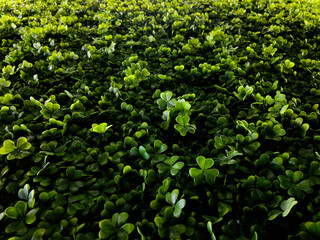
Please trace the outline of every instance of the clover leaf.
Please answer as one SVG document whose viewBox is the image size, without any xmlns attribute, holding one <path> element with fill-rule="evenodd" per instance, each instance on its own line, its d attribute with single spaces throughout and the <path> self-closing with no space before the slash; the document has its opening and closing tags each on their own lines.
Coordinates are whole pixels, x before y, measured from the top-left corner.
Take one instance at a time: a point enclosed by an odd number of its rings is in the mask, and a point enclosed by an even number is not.
<svg viewBox="0 0 320 240">
<path fill-rule="evenodd" d="M 296 199 L 292 197 L 284 201 L 282 201 L 280 205 L 281 211 L 279 210 L 273 210 L 269 212 L 269 216 L 268 220 L 272 220 L 276 218 L 278 215 L 282 214 L 283 217 L 286 217 L 290 212 L 294 205 L 295 205 L 299 202 L 295 200 Z"/>
<path fill-rule="evenodd" d="M 177 131 L 178 130 L 181 136 L 186 136 L 187 132 L 194 133 L 195 133 L 196 127 L 194 124 L 189 124 L 190 118 L 188 115 L 183 115 L 185 116 L 179 115 L 176 118 L 176 122 L 179 124 L 175 124 L 174 127 Z"/>
<path fill-rule="evenodd" d="M 175 162 L 180 158 L 177 156 L 173 156 L 167 159 L 162 163 L 158 164 L 157 166 L 159 173 L 171 172 L 169 173 L 173 176 L 174 176 L 178 174 L 180 170 L 184 167 L 185 164 L 182 162 Z"/>
<path fill-rule="evenodd" d="M 172 205 L 174 209 L 173 214 L 173 216 L 177 218 L 180 217 L 182 210 L 185 206 L 186 205 L 186 201 L 185 199 L 181 199 L 177 201 L 179 193 L 179 191 L 180 190 L 176 189 L 171 192 L 166 193 L 165 198 L 168 203 Z"/>
<path fill-rule="evenodd" d="M 204 177 L 207 183 L 212 184 L 210 185 L 214 184 L 216 177 L 219 176 L 219 170 L 215 169 L 216 168 L 211 168 L 214 164 L 214 162 L 212 158 L 206 158 L 202 156 L 198 156 L 196 160 L 198 165 L 201 168 L 192 168 L 189 170 L 189 174 L 194 180 L 195 184 L 198 184 L 202 182 L 203 178 Z"/>
<path fill-rule="evenodd" d="M 113 235 L 117 234 L 118 239 L 123 239 L 125 240 L 129 238 L 129 234 L 135 229 L 134 225 L 130 223 L 126 223 L 126 222 L 129 217 L 128 213 L 124 212 L 121 213 L 117 213 L 113 214 L 112 219 L 105 219 L 99 222 L 99 226 L 101 230 L 99 232 L 99 238 L 102 239 L 108 239 Z"/>
<path fill-rule="evenodd" d="M 10 160 L 17 159 L 21 159 L 28 155 L 30 153 L 26 150 L 30 149 L 31 145 L 28 141 L 27 143 L 27 138 L 23 137 L 20 137 L 17 141 L 16 146 L 12 140 L 6 140 L 3 142 L 3 146 L 0 149 L 0 154 L 3 155 L 7 155 L 8 153 L 7 159 Z"/>
<path fill-rule="evenodd" d="M 23 188 L 18 191 L 18 195 L 20 199 L 28 201 L 28 206 L 29 208 L 33 208 L 35 204 L 35 197 L 34 199 L 35 191 L 33 190 L 32 189 L 29 193 L 30 187 L 30 185 L 29 184 L 25 184 L 24 188 Z"/>
<path fill-rule="evenodd" d="M 160 110 L 167 109 L 168 109 L 174 106 L 175 104 L 174 100 L 172 99 L 171 99 L 173 94 L 171 93 L 173 92 L 168 91 L 166 92 L 164 92 L 160 94 L 160 99 L 157 100 L 157 104 L 158 104 Z"/>
<path fill-rule="evenodd" d="M 105 133 L 108 129 L 112 127 L 112 125 L 107 126 L 109 125 L 106 123 L 102 123 L 100 124 L 92 124 L 92 126 L 91 131 L 101 134 Z"/>
</svg>

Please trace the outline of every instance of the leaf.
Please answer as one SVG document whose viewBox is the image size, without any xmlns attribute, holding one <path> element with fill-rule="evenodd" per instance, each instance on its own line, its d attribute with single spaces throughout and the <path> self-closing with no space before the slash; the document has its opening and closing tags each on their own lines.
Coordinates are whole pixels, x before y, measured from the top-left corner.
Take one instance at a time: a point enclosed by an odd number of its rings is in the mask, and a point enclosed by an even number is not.
<svg viewBox="0 0 320 240">
<path fill-rule="evenodd" d="M 125 230 L 129 235 L 135 228 L 135 226 L 134 225 L 130 223 L 127 223 L 123 225 L 120 229 L 121 229 Z"/>
<path fill-rule="evenodd" d="M 121 214 L 117 213 L 113 214 L 112 218 L 112 222 L 116 227 L 120 227 L 121 225 L 125 223 L 129 216 L 128 213 L 124 212 L 120 213 Z"/>
<path fill-rule="evenodd" d="M 167 104 L 166 101 L 162 99 L 158 99 L 157 102 L 158 105 L 160 110 L 166 109 L 165 108 Z"/>
<path fill-rule="evenodd" d="M 169 235 L 170 239 L 180 239 L 180 235 L 186 232 L 187 228 L 182 224 L 175 224 L 177 225 L 170 226 L 169 229 Z"/>
<path fill-rule="evenodd" d="M 189 171 L 189 175 L 193 178 L 195 178 L 199 176 L 199 175 L 203 173 L 203 171 L 199 169 L 195 168 L 191 168 Z"/>
<path fill-rule="evenodd" d="M 219 176 L 219 171 L 216 169 L 208 169 L 210 170 L 206 170 L 204 173 L 205 178 L 208 183 L 212 185 L 213 185 L 217 176 Z"/>
<path fill-rule="evenodd" d="M 20 189 L 18 192 L 18 197 L 23 200 L 28 200 L 29 191 L 30 187 L 29 184 L 25 184 L 24 187 L 25 188 Z"/>
<path fill-rule="evenodd" d="M 289 60 L 287 60 L 289 59 L 285 60 L 285 67 L 288 69 L 293 68 L 295 64 Z"/>
<path fill-rule="evenodd" d="M 175 207 L 173 212 L 173 216 L 177 218 L 179 218 L 182 212 L 182 209 L 180 208 Z"/>
<path fill-rule="evenodd" d="M 76 171 L 75 167 L 71 166 L 73 167 L 68 167 L 66 170 L 66 175 L 69 179 L 73 179 Z"/>
<path fill-rule="evenodd" d="M 214 162 L 212 158 L 207 158 L 206 160 L 206 158 L 202 156 L 198 156 L 196 160 L 198 165 L 199 165 L 200 168 L 204 171 L 210 168 L 214 165 Z"/>
<path fill-rule="evenodd" d="M 139 147 L 139 152 L 142 157 L 146 160 L 147 160 L 151 157 L 150 156 L 147 152 L 145 148 L 142 146 Z"/>
<path fill-rule="evenodd" d="M 311 186 L 311 182 L 310 179 L 306 179 L 302 181 L 296 185 L 298 187 L 305 192 L 309 194 L 310 194 L 314 191 L 313 190 Z"/>
<path fill-rule="evenodd" d="M 306 229 L 308 232 L 307 234 L 303 234 L 305 235 L 301 238 L 304 240 L 319 239 L 320 235 L 320 223 L 319 221 L 317 222 L 307 222 L 304 224 Z"/>
<path fill-rule="evenodd" d="M 190 117 L 187 115 L 183 116 L 179 115 L 176 117 L 177 124 L 178 123 L 182 126 L 186 126 L 189 122 L 190 121 Z"/>
<path fill-rule="evenodd" d="M 281 108 L 280 113 L 280 114 L 284 114 L 288 108 L 289 106 L 290 105 L 285 105 Z"/>
<path fill-rule="evenodd" d="M 29 225 L 35 222 L 36 220 L 36 214 L 38 210 L 37 209 L 33 209 L 31 210 L 27 213 L 27 214 L 25 218 L 25 222 Z"/>
<path fill-rule="evenodd" d="M 286 173 L 288 176 L 289 177 L 291 177 L 294 183 L 296 183 L 300 181 L 303 177 L 303 173 L 301 171 L 297 171 L 293 172 L 292 176 L 288 170 Z"/>
<path fill-rule="evenodd" d="M 292 197 L 284 201 L 280 204 L 280 208 L 284 211 L 282 214 L 283 217 L 286 217 L 289 213 L 291 211 L 292 207 L 298 203 L 298 201 L 294 200 L 296 199 Z"/>
<path fill-rule="evenodd" d="M 7 233 L 12 233 L 16 232 L 19 228 L 20 224 L 21 221 L 17 221 L 13 222 L 7 225 L 5 231 Z"/>
<path fill-rule="evenodd" d="M 16 206 L 14 206 L 17 211 L 18 211 L 20 216 L 24 216 L 26 215 L 27 205 L 26 203 L 22 201 L 18 201 L 15 205 Z"/>
<path fill-rule="evenodd" d="M 251 240 L 258 240 L 258 236 L 257 232 L 254 232 L 252 237 Z"/>
<path fill-rule="evenodd" d="M 49 143 L 45 143 L 41 144 L 40 148 L 44 151 L 47 153 L 45 154 L 52 153 L 53 155 L 54 150 L 55 150 L 58 144 L 57 141 L 50 141 Z"/>
<path fill-rule="evenodd" d="M 164 161 L 165 163 L 172 166 L 179 158 L 179 156 L 173 156 L 169 158 L 168 158 Z"/>
<path fill-rule="evenodd" d="M 112 125 L 108 126 L 108 124 L 104 122 L 105 123 L 97 124 L 92 124 L 92 129 L 90 129 L 94 132 L 101 134 L 105 133 L 107 129 L 110 129 L 108 128 L 112 127 Z"/>
<path fill-rule="evenodd" d="M 11 140 L 5 140 L 3 143 L 3 147 L 0 148 L 0 153 L 1 155 L 5 155 L 10 153 L 14 151 L 16 149 L 17 149 L 13 141 Z"/>
<path fill-rule="evenodd" d="M 185 164 L 183 162 L 179 162 L 175 164 L 174 164 L 170 170 L 170 172 L 174 177 L 179 171 L 179 170 L 183 168 Z"/>
<path fill-rule="evenodd" d="M 279 124 L 278 124 L 274 126 L 273 129 L 273 133 L 277 136 L 283 136 L 287 133 L 286 132 L 283 128 L 282 130 L 282 126 Z"/>
<path fill-rule="evenodd" d="M 180 217 L 182 210 L 185 206 L 186 204 L 186 200 L 184 199 L 180 199 L 177 203 L 174 208 L 173 216 L 177 218 Z"/>
<path fill-rule="evenodd" d="M 175 205 L 177 199 L 179 194 L 179 190 L 177 189 L 176 189 L 171 192 L 173 193 L 167 193 L 165 197 L 166 200 L 169 204 L 174 205 Z"/>
<path fill-rule="evenodd" d="M 167 150 L 167 145 L 162 143 L 160 140 L 155 140 L 154 145 L 154 149 L 155 149 L 157 153 L 162 153 Z"/>
<path fill-rule="evenodd" d="M 157 227 L 160 228 L 162 227 L 165 222 L 165 221 L 162 217 L 156 216 L 158 217 L 155 217 L 154 221 Z"/>
<path fill-rule="evenodd" d="M 40 228 L 36 230 L 33 234 L 31 240 L 41 240 L 44 238 L 42 238 L 46 231 L 46 229 L 42 228 Z"/>
<path fill-rule="evenodd" d="M 99 222 L 99 226 L 101 230 L 99 232 L 99 238 L 102 239 L 107 239 L 112 235 L 115 233 L 115 228 L 113 224 L 110 220 L 106 219 L 104 220 L 103 220 Z"/>
<path fill-rule="evenodd" d="M 207 223 L 207 230 L 208 230 L 210 234 L 211 240 L 216 240 L 216 237 L 213 232 L 212 226 L 212 222 L 210 221 L 209 221 Z"/>
<path fill-rule="evenodd" d="M 142 77 L 145 78 L 149 76 L 150 74 L 150 73 L 147 69 L 143 69 L 142 72 Z"/>
<path fill-rule="evenodd" d="M 279 215 L 284 212 L 281 211 L 279 210 L 273 210 L 269 212 L 268 215 L 268 217 L 269 215 L 268 220 L 270 220 L 270 221 L 274 219 Z"/>
<path fill-rule="evenodd" d="M 22 238 L 18 237 L 12 237 L 7 240 L 24 240 Z"/>
<path fill-rule="evenodd" d="M 159 173 L 163 173 L 169 170 L 170 168 L 170 166 L 169 165 L 164 163 L 161 163 L 157 165 L 158 171 Z"/>
<path fill-rule="evenodd" d="M 19 213 L 15 207 L 10 207 L 6 208 L 5 212 L 4 212 L 6 216 L 13 219 L 17 219 L 19 215 Z"/>
<path fill-rule="evenodd" d="M 24 137 L 20 137 L 17 141 L 17 148 L 23 150 L 28 150 L 31 146 L 31 144 L 26 141 L 28 140 Z"/>
</svg>

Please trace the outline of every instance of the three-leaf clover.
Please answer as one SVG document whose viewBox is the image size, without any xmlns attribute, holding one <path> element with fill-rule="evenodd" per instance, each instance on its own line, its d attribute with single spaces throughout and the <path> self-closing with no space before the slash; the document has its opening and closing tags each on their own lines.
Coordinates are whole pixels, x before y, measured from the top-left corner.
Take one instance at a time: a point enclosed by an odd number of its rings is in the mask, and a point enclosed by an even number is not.
<svg viewBox="0 0 320 240">
<path fill-rule="evenodd" d="M 185 116 L 179 115 L 176 118 L 176 122 L 179 124 L 175 124 L 174 127 L 177 131 L 178 130 L 181 136 L 186 136 L 187 132 L 189 132 L 193 134 L 195 133 L 196 127 L 194 124 L 189 124 L 190 118 L 188 115 L 183 115 Z"/>
<path fill-rule="evenodd" d="M 238 86 L 237 92 L 238 90 L 237 94 L 235 91 L 234 94 L 238 99 L 242 101 L 246 99 L 247 96 L 253 93 L 253 88 L 247 85 L 246 87 L 240 86 L 239 88 Z"/>
<path fill-rule="evenodd" d="M 219 174 L 219 172 L 217 169 L 213 168 L 211 168 L 214 164 L 214 162 L 212 158 L 206 158 L 202 156 L 198 156 L 196 160 L 198 165 L 201 168 L 192 168 L 189 170 L 189 174 L 194 180 L 195 184 L 198 184 L 202 182 L 204 176 L 206 181 L 206 182 L 210 184 L 214 184 L 216 178 Z"/>
<path fill-rule="evenodd" d="M 6 140 L 3 142 L 3 146 L 0 149 L 0 153 L 1 155 L 5 155 L 8 154 L 7 159 L 10 160 L 17 159 L 21 159 L 28 155 L 30 153 L 27 151 L 31 146 L 31 145 L 28 141 L 27 143 L 27 138 L 23 137 L 20 137 L 17 141 L 16 145 L 12 140 Z"/>
<path fill-rule="evenodd" d="M 158 171 L 159 173 L 170 172 L 171 175 L 174 176 L 178 174 L 180 170 L 184 167 L 185 164 L 182 162 L 178 162 L 176 161 L 180 158 L 177 156 L 172 156 L 172 157 L 165 160 L 164 162 L 157 165 Z"/>
<path fill-rule="evenodd" d="M 297 171 L 293 172 L 292 170 L 287 170 L 286 172 L 286 176 L 282 175 L 278 176 L 278 178 L 280 182 L 280 187 L 284 189 L 288 189 L 288 194 L 291 196 L 296 196 L 304 199 L 305 193 L 310 194 L 314 191 L 313 190 L 311 186 L 311 181 L 310 179 L 306 179 L 302 180 L 304 176 L 302 172 L 301 171 Z"/>
<path fill-rule="evenodd" d="M 28 203 L 28 207 L 30 208 L 34 208 L 35 202 L 35 190 L 31 190 L 29 193 L 30 187 L 30 185 L 29 184 L 25 184 L 24 188 L 21 188 L 18 192 L 18 197 L 23 200 L 26 200 Z"/>
<path fill-rule="evenodd" d="M 180 217 L 182 210 L 185 206 L 186 205 L 186 201 L 185 199 L 181 199 L 178 201 L 177 201 L 179 193 L 179 191 L 180 190 L 176 189 L 171 192 L 172 193 L 168 192 L 165 197 L 165 198 L 168 203 L 172 205 L 174 209 L 173 214 L 173 216 L 177 218 Z"/>
<path fill-rule="evenodd" d="M 168 91 L 166 92 L 164 92 L 160 94 L 160 99 L 157 100 L 157 104 L 158 104 L 160 110 L 162 110 L 166 108 L 168 109 L 174 106 L 175 105 L 175 101 L 172 99 L 171 99 L 173 94 L 171 93 L 173 92 Z"/>
<path fill-rule="evenodd" d="M 128 235 L 135 229 L 134 225 L 130 223 L 126 223 L 126 222 L 129 217 L 128 213 L 124 212 L 121 213 L 117 213 L 113 214 L 112 219 L 105 219 L 99 222 L 99 226 L 101 230 L 99 232 L 99 238 L 102 239 L 107 239 L 111 236 L 117 233 L 118 239 L 122 239 L 124 240 L 128 239 Z"/>
<path fill-rule="evenodd" d="M 2 217 L 6 216 L 7 218 L 16 220 L 8 224 L 5 230 L 6 233 L 12 233 L 17 232 L 18 235 L 24 235 L 28 230 L 28 226 L 27 228 L 26 224 L 29 225 L 35 222 L 36 220 L 36 213 L 37 213 L 39 209 L 38 208 L 34 209 L 31 209 L 31 210 L 27 212 L 27 203 L 23 201 L 19 201 L 13 206 L 11 206 L 5 209 L 4 214 L 4 216 L 2 213 Z M 0 219 L 1 221 L 1 216 Z"/>
</svg>

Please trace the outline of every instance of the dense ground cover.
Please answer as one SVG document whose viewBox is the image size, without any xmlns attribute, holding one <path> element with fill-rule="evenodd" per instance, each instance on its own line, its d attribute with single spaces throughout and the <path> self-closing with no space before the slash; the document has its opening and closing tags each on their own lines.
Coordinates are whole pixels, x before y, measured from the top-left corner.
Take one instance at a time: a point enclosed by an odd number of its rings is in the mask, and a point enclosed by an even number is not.
<svg viewBox="0 0 320 240">
<path fill-rule="evenodd" d="M 320 140 L 319 123 L 320 77 L 320 41 L 319 2 L 303 0 L 186 1 L 84 0 L 47 1 L 15 0 L 0 0 L 0 65 L 1 71 L 0 86 L 0 239 L 78 239 L 231 239 L 320 239 Z"/>
</svg>

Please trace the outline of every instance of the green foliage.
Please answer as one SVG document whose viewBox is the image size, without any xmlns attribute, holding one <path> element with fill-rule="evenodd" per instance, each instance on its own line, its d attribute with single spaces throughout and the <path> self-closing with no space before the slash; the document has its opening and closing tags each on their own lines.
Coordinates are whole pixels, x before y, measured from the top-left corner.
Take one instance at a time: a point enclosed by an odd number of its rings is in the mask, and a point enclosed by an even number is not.
<svg viewBox="0 0 320 240">
<path fill-rule="evenodd" d="M 49 239 L 83 240 L 108 239 L 209 239 L 213 240 L 302 239 L 319 239 L 320 203 L 320 150 L 319 111 L 320 91 L 319 87 L 320 65 L 319 55 L 320 5 L 319 1 L 297 0 L 284 1 L 251 0 L 143 1 L 118 0 L 110 1 L 44 1 L 0 0 L 0 222 L 0 240 Z"/>
</svg>

